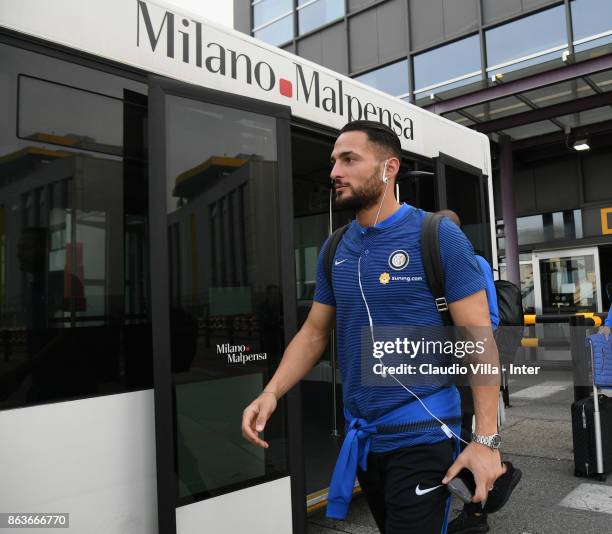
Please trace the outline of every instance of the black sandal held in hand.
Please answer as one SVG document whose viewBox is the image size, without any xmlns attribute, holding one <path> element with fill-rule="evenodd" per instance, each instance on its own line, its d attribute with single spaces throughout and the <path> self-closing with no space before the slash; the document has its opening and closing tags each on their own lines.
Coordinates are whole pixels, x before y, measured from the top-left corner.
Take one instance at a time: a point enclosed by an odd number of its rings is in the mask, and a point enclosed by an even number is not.
<svg viewBox="0 0 612 534">
<path fill-rule="evenodd" d="M 511 462 L 503 462 L 507 466 L 507 471 L 496 480 L 491 491 L 490 490 L 483 510 L 484 513 L 489 514 L 499 511 L 508 501 L 514 489 L 522 478 L 522 471 L 514 467 Z"/>
</svg>

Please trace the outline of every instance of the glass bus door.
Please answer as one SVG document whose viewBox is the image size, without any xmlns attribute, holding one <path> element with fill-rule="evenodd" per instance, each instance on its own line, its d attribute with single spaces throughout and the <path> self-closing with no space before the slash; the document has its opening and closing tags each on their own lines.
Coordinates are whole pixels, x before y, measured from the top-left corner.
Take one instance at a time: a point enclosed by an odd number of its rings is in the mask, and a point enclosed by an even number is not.
<svg viewBox="0 0 612 534">
<path fill-rule="evenodd" d="M 330 232 L 350 222 L 354 213 L 334 206 L 332 200 L 330 156 L 335 138 L 322 132 L 313 133 L 304 129 L 293 128 L 292 133 L 294 244 L 298 328 L 303 324 L 311 308 L 315 290 L 317 261 L 321 249 Z M 300 384 L 302 401 L 303 445 L 307 502 L 309 508 L 319 505 L 325 501 L 330 480 L 344 434 L 344 425 L 341 378 L 337 362 L 333 334 L 321 359 Z"/>
<path fill-rule="evenodd" d="M 292 250 L 291 209 L 280 209 L 291 201 L 291 181 L 280 177 L 290 177 L 289 109 L 253 100 L 155 78 L 150 84 L 150 167 L 151 171 L 152 293 L 159 523 L 161 532 L 233 534 L 237 533 L 304 532 L 304 490 L 301 484 L 300 454 L 289 455 L 290 439 L 299 440 L 299 417 L 293 395 L 282 400 L 263 433 L 271 447 L 264 450 L 249 444 L 241 434 L 242 410 L 259 394 L 276 369 L 285 345 L 295 331 L 295 286 L 292 257 L 280 251 Z"/>
</svg>

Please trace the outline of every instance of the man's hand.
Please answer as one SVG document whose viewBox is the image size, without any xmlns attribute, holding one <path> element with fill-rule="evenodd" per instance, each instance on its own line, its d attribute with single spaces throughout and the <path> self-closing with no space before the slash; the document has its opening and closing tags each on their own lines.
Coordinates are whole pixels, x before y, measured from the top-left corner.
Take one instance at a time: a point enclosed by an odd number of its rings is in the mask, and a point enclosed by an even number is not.
<svg viewBox="0 0 612 534">
<path fill-rule="evenodd" d="M 469 469 L 475 477 L 476 488 L 472 502 L 481 502 L 486 499 L 488 492 L 493 486 L 496 479 L 503 474 L 503 468 L 501 462 L 499 450 L 494 450 L 484 445 L 471 442 L 464 450 L 450 467 L 442 481 L 445 485 L 452 479 L 464 468 Z"/>
<path fill-rule="evenodd" d="M 610 327 L 606 326 L 601 326 L 598 331 L 599 334 L 603 334 L 604 335 L 606 340 L 608 340 L 609 335 L 610 337 L 610 331 L 611 333 Z"/>
<path fill-rule="evenodd" d="M 259 438 L 259 433 L 263 431 L 268 420 L 277 407 L 277 402 L 276 395 L 271 392 L 262 392 L 259 397 L 254 400 L 243 412 L 242 425 L 242 434 L 247 440 L 256 445 L 263 448 L 268 448 L 269 444 L 265 441 Z"/>
</svg>

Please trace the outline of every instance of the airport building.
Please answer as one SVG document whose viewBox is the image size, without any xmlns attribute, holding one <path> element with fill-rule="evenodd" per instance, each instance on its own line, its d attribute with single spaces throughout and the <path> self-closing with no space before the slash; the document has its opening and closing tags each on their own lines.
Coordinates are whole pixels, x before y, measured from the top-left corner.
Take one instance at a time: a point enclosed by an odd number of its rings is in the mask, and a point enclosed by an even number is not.
<svg viewBox="0 0 612 534">
<path fill-rule="evenodd" d="M 313 0 L 234 0 L 235 28 L 485 134 L 491 138 L 496 225 L 501 277 L 521 284 L 525 311 L 540 314 L 587 311 L 607 311 L 610 305 L 603 286 L 612 279 L 612 34 L 612 11 L 608 0 Z M 564 359 L 561 355 L 550 352 L 544 359 Z"/>
</svg>

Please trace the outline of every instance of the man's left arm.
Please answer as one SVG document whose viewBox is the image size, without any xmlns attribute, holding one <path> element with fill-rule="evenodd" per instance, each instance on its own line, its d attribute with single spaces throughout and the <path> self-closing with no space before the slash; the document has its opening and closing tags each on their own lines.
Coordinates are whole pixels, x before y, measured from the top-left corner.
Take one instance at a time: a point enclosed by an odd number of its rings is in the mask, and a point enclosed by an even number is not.
<svg viewBox="0 0 612 534">
<path fill-rule="evenodd" d="M 486 282 L 482 272 L 478 265 L 471 243 L 460 229 L 447 219 L 443 219 L 439 231 L 440 250 L 445 280 L 445 292 L 450 313 L 455 327 L 463 328 L 467 337 L 474 341 L 484 341 L 484 350 L 473 363 L 487 363 L 499 368 L 499 359 L 492 331 L 488 304 L 485 290 Z M 442 481 L 446 483 L 455 476 L 465 467 L 471 470 L 476 482 L 475 502 L 482 502 L 495 480 L 503 473 L 499 451 L 477 443 L 470 443 L 459 456 Z M 497 415 L 499 392 L 499 375 L 484 374 L 476 375 L 471 372 L 470 383 L 474 400 L 474 408 L 476 419 L 476 434 L 487 436 L 497 433 Z"/>
<path fill-rule="evenodd" d="M 483 363 L 491 364 L 492 368 L 499 368 L 499 359 L 489 317 L 489 311 L 485 291 L 481 290 L 462 299 L 449 304 L 449 310 L 455 326 L 464 328 L 468 337 L 484 343 Z M 476 490 L 473 501 L 478 502 L 483 501 L 496 480 L 503 472 L 499 450 L 473 442 L 468 445 L 449 469 L 442 482 L 446 483 L 457 475 L 463 468 L 467 468 L 473 473 L 476 483 Z M 476 420 L 475 434 L 489 436 L 497 433 L 497 416 L 499 393 L 499 374 L 487 374 L 470 377 Z"/>
</svg>

